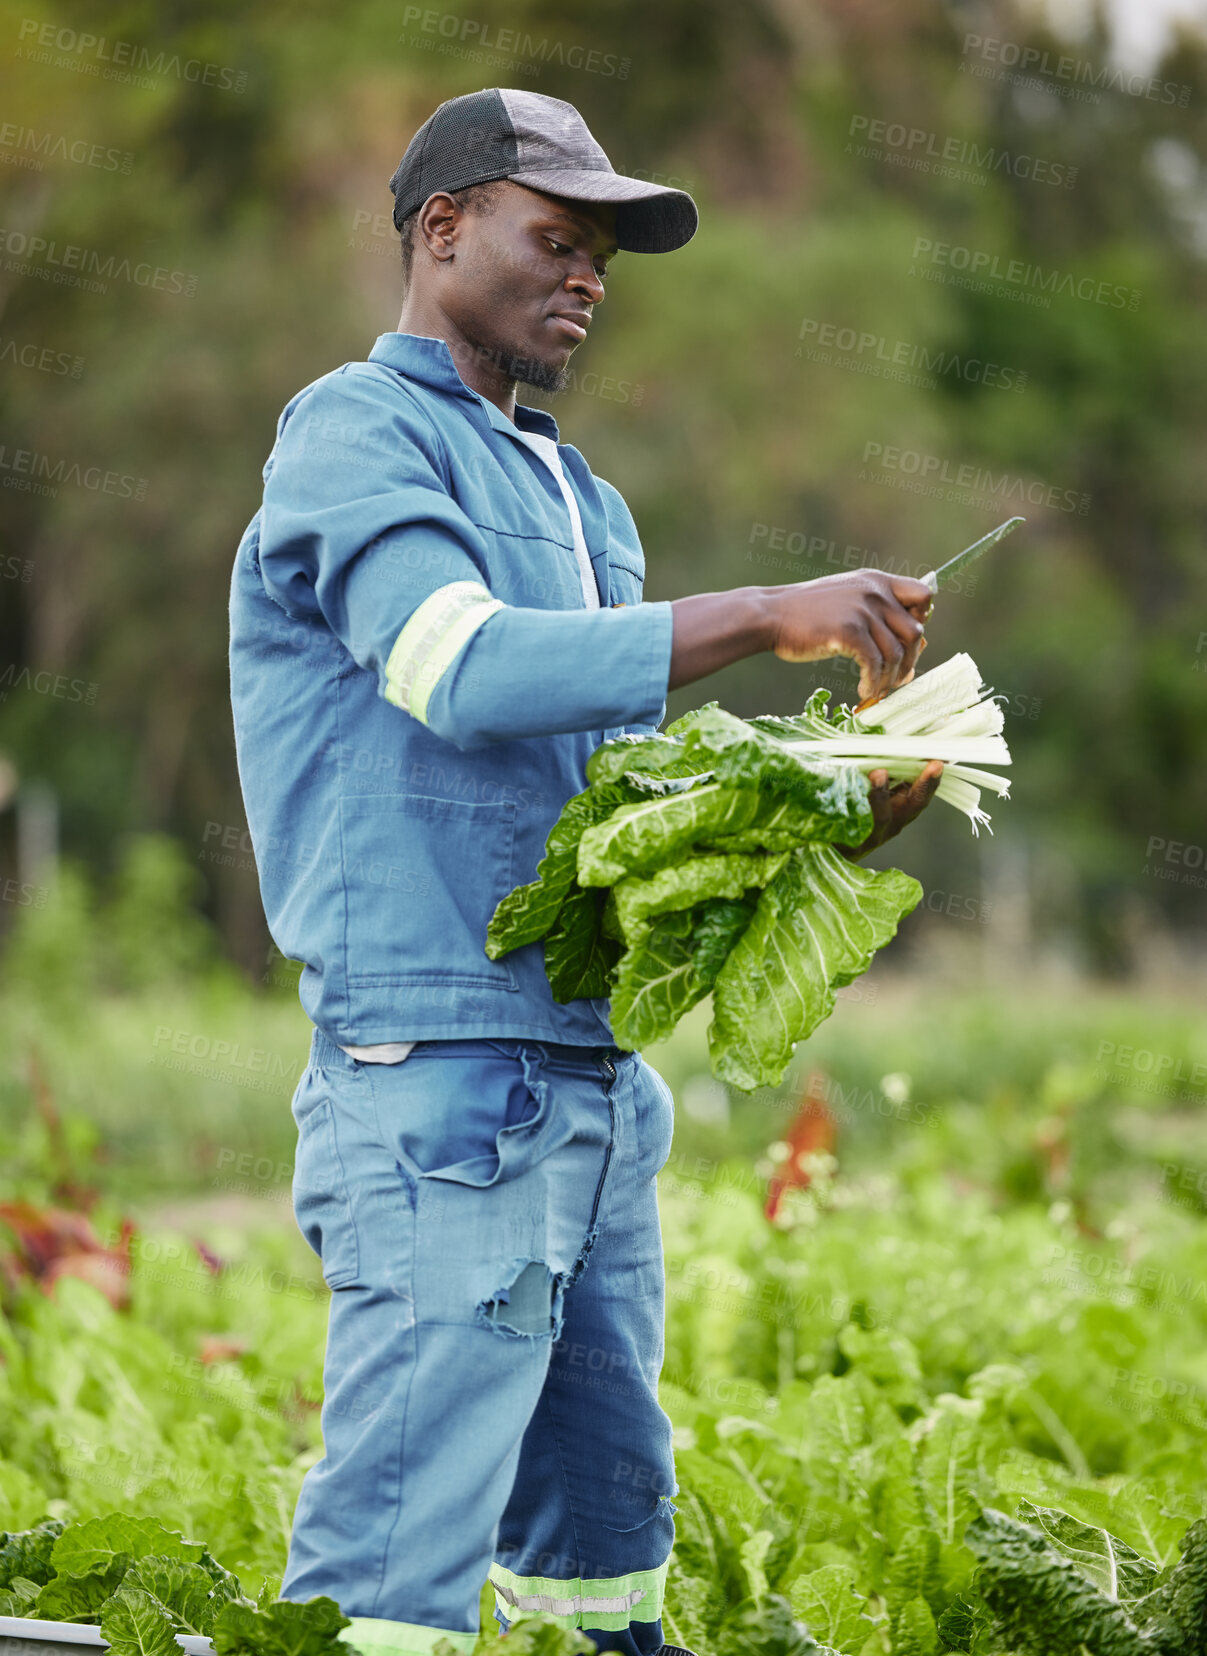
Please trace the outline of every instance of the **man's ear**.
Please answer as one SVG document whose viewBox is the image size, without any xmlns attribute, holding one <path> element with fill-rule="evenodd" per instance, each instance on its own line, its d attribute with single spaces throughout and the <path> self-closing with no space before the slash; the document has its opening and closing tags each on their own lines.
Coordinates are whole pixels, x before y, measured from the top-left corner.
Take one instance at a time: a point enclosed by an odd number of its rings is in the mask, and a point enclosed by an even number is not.
<svg viewBox="0 0 1207 1656">
<path fill-rule="evenodd" d="M 416 225 L 417 240 L 435 260 L 442 262 L 453 259 L 458 229 L 464 212 L 448 192 L 435 192 L 420 208 Z"/>
</svg>

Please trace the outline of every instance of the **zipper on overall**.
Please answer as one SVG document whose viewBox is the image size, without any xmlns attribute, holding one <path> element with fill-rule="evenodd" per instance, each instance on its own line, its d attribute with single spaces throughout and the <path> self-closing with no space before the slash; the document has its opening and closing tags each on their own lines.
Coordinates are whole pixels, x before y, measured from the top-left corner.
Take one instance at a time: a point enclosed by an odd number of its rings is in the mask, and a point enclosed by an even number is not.
<svg viewBox="0 0 1207 1656">
<path fill-rule="evenodd" d="M 588 1230 L 594 1230 L 601 1196 L 611 1159 L 615 1137 L 616 1115 L 613 1089 L 617 1076 L 617 1071 L 611 1059 L 605 1054 L 600 1054 L 599 1062 L 604 1079 L 605 1093 L 608 1101 L 610 1126 L 609 1141 L 602 1170 L 597 1185 Z"/>
</svg>

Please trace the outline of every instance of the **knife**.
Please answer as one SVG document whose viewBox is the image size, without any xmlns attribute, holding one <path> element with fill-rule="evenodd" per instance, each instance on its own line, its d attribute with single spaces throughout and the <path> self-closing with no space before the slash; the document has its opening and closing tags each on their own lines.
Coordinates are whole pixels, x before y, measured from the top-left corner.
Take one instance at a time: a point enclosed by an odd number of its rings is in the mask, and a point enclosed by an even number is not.
<svg viewBox="0 0 1207 1656">
<path fill-rule="evenodd" d="M 956 574 L 1026 520 L 1020 516 L 1015 516 L 1001 524 L 937 569 L 922 577 L 923 583 L 929 587 L 932 593 L 937 593 L 939 587 L 948 585 Z"/>
<path fill-rule="evenodd" d="M 1015 516 L 998 526 L 943 565 L 921 578 L 932 593 L 937 593 L 940 586 L 945 586 L 956 574 L 1026 520 L 1020 516 Z M 881 700 L 887 692 L 861 700 L 853 710 L 857 714 Z"/>
</svg>

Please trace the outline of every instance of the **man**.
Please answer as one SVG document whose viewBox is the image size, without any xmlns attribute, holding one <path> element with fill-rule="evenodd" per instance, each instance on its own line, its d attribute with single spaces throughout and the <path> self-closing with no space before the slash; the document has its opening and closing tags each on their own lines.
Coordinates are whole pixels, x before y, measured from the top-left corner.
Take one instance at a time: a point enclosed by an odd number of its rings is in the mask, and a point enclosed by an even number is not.
<svg viewBox="0 0 1207 1656">
<path fill-rule="evenodd" d="M 488 1572 L 500 1626 L 544 1609 L 626 1656 L 665 1651 L 660 1615 L 676 1493 L 669 1420 L 657 1403 L 664 1288 L 654 1177 L 671 1150 L 672 1095 L 652 1067 L 612 1042 L 606 998 L 553 1002 L 537 944 L 492 962 L 483 952 L 487 923 L 500 897 L 535 874 L 548 831 L 602 739 L 659 726 L 667 692 L 759 650 L 798 662 L 844 653 L 861 663 L 863 695 L 882 693 L 912 676 L 931 596 L 921 582 L 870 572 L 642 604 L 643 550 L 623 498 L 559 438 L 551 415 L 516 403 L 516 382 L 557 390 L 602 298 L 613 255 L 675 251 L 695 233 L 696 205 L 684 192 L 617 175 L 571 104 L 525 91 L 489 89 L 443 103 L 416 134 L 391 182 L 408 281 L 398 331 L 296 395 L 282 414 L 259 509 L 239 547 L 231 594 L 232 699 L 240 776 L 270 929 L 282 952 L 303 962 L 300 997 L 315 1026 L 309 1065 L 296 1090 L 296 1216 L 332 1290 L 322 1420 L 325 1454 L 303 1480 L 282 1591 L 291 1600 L 329 1593 L 353 1620 L 343 1635 L 367 1656 L 419 1656 L 442 1637 L 468 1653 Z M 901 828 L 931 797 L 940 766 L 906 789 L 875 776 L 875 844 Z"/>
</svg>

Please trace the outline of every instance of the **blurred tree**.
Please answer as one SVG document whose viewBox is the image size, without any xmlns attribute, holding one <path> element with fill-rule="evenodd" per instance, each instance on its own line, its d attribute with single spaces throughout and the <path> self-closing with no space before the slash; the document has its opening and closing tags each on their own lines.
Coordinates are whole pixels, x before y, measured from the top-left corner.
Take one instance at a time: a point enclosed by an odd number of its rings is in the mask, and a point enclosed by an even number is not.
<svg viewBox="0 0 1207 1656">
<path fill-rule="evenodd" d="M 367 349 L 398 317 L 397 251 L 385 183 L 410 135 L 440 99 L 487 84 L 523 85 L 578 105 L 619 169 L 682 182 L 700 201 L 702 229 L 674 258 L 618 260 L 574 390 L 542 404 L 632 505 L 648 551 L 647 597 L 802 579 L 866 561 L 922 572 L 1015 508 L 1010 491 L 1050 487 L 1057 503 L 1089 496 L 1086 512 L 1027 504 L 1028 527 L 984 570 L 974 597 L 947 595 L 935 609 L 930 661 L 966 647 L 1011 703 L 1017 798 L 994 813 L 1003 837 L 1029 836 L 1080 883 L 1072 905 L 1089 946 L 1118 929 L 1091 923 L 1102 893 L 1128 889 L 1176 921 L 1201 914 L 1201 896 L 1142 874 L 1147 839 L 1200 842 L 1207 810 L 1202 534 L 1207 495 L 1201 419 L 1206 381 L 1203 152 L 1207 46 L 1187 31 L 1151 74 L 1174 98 L 1085 81 L 1109 64 L 1104 23 L 1073 45 L 1007 2 L 760 0 L 736 10 L 715 0 L 607 0 L 585 13 L 556 0 L 448 0 L 434 13 L 359 0 L 333 14 L 315 6 L 113 3 L 70 25 L 42 24 L 1 0 L 11 167 L 0 257 L 0 466 L 4 535 L 0 619 L 0 746 L 59 792 L 67 852 L 109 873 L 124 834 L 171 833 L 206 876 L 209 908 L 234 955 L 259 979 L 266 942 L 250 858 L 211 851 L 243 830 L 226 685 L 226 595 L 235 544 L 254 509 L 279 410 L 303 384 Z M 763 656 L 672 695 L 669 717 L 714 695 L 739 712 L 799 707 L 813 682 L 849 683 L 840 667 L 801 671 Z M 901 841 L 893 856 L 928 881 L 978 890 L 980 854 L 953 821 Z M 916 251 L 926 243 L 956 246 L 1035 275 L 986 291 Z M 969 35 L 1074 58 L 1083 80 L 1011 71 L 968 42 Z M 868 460 L 891 447 L 979 482 L 927 494 Z M 1017 175 L 1019 155 L 1077 174 L 1071 188 Z M 934 153 L 967 144 L 1005 161 L 941 167 Z M 824 328 L 873 343 L 809 354 Z M 985 382 L 983 363 L 1007 369 L 1017 390 Z M 1134 291 L 1135 308 L 1083 295 Z"/>
</svg>

